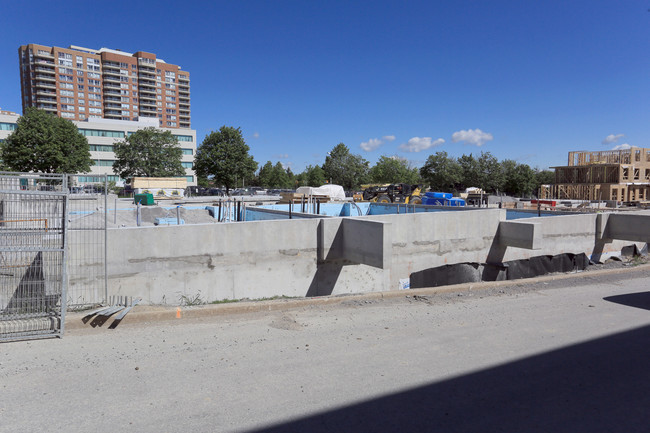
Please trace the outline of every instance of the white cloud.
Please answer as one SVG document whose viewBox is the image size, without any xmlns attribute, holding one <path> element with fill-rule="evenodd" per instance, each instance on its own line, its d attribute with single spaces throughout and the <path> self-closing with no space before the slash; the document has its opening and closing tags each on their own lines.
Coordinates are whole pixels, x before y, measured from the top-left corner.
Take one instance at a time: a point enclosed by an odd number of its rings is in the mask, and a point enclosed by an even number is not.
<svg viewBox="0 0 650 433">
<path fill-rule="evenodd" d="M 287 168 L 291 168 L 295 165 L 294 164 L 293 162 L 285 162 L 287 163 L 281 162 L 281 167 L 282 165 L 283 169 L 287 170 Z"/>
<path fill-rule="evenodd" d="M 366 142 L 361 142 L 360 146 L 364 151 L 369 152 L 376 150 L 382 143 L 383 145 L 383 140 L 375 138 L 371 139 Z"/>
<path fill-rule="evenodd" d="M 272 156 L 277 159 L 285 159 L 289 158 L 289 155 L 287 154 L 276 154 Z"/>
<path fill-rule="evenodd" d="M 385 143 L 394 141 L 396 137 L 393 135 L 386 135 L 381 138 L 382 139 L 376 138 L 369 139 L 367 142 L 363 142 L 359 145 L 364 151 L 369 152 L 373 151 Z"/>
<path fill-rule="evenodd" d="M 413 137 L 406 142 L 408 143 L 404 143 L 399 146 L 400 149 L 406 152 L 419 152 L 428 149 L 432 147 L 439 146 L 446 142 L 441 138 L 434 140 L 430 137 Z"/>
<path fill-rule="evenodd" d="M 619 134 L 613 135 L 615 134 L 610 134 L 602 140 L 602 144 L 605 145 L 612 144 L 616 142 L 620 139 L 624 137 L 624 134 Z"/>
<path fill-rule="evenodd" d="M 493 134 L 484 132 L 477 128 L 473 130 L 471 129 L 458 131 L 452 134 L 452 141 L 455 143 L 460 142 L 464 142 L 468 144 L 475 145 L 480 147 L 487 142 L 493 140 Z"/>
<path fill-rule="evenodd" d="M 613 146 L 615 147 L 611 150 L 623 150 L 630 149 L 631 147 L 628 143 L 624 143 L 619 145 Z"/>
<path fill-rule="evenodd" d="M 255 132 L 252 134 L 252 138 L 254 139 L 258 139 L 260 135 L 259 132 Z"/>
</svg>

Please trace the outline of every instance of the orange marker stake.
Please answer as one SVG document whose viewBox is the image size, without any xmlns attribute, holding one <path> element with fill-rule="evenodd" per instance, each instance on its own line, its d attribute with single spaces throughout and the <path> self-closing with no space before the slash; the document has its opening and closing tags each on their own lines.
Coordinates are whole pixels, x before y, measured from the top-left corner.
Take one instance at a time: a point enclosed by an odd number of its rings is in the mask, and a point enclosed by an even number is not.
<svg viewBox="0 0 650 433">
<path fill-rule="evenodd" d="M 180 319 L 181 317 L 181 310 L 179 306 L 177 309 L 176 316 L 176 318 Z"/>
</svg>

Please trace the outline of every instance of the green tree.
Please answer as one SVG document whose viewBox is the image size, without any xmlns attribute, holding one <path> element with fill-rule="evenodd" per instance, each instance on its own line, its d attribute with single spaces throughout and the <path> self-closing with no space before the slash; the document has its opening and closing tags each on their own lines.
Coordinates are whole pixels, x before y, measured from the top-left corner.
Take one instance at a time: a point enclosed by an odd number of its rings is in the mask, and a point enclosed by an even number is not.
<svg viewBox="0 0 650 433">
<path fill-rule="evenodd" d="M 506 194 L 520 197 L 529 195 L 536 190 L 535 177 L 535 172 L 526 164 L 520 164 L 513 160 L 503 160 L 501 163 L 504 180 L 502 189 Z"/>
<path fill-rule="evenodd" d="M 474 158 L 472 154 L 467 155 L 463 154 L 462 156 L 458 158 L 458 163 L 460 167 L 461 171 L 461 180 L 460 182 L 462 186 L 461 189 L 465 190 L 463 189 L 470 187 L 481 187 L 482 179 L 481 179 L 478 161 Z"/>
<path fill-rule="evenodd" d="M 303 172 L 296 176 L 296 180 L 299 186 L 309 186 L 316 187 L 324 185 L 326 182 L 325 174 L 322 168 L 318 165 L 314 166 L 308 165 Z"/>
<path fill-rule="evenodd" d="M 172 135 L 170 131 L 163 131 L 150 126 L 135 132 L 122 141 L 114 143 L 114 150 L 116 159 L 113 165 L 114 172 L 124 179 L 135 177 L 178 177 L 185 176 L 185 170 L 181 164 L 182 154 L 177 138 Z"/>
<path fill-rule="evenodd" d="M 450 192 L 458 189 L 462 179 L 462 170 L 457 160 L 448 156 L 447 152 L 441 151 L 429 156 L 426 162 L 420 170 L 420 174 L 424 181 L 428 183 L 433 191 Z"/>
<path fill-rule="evenodd" d="M 536 169 L 535 172 L 536 189 L 541 185 L 546 185 L 555 183 L 555 175 L 554 171 L 548 170 L 544 170 Z"/>
<path fill-rule="evenodd" d="M 258 176 L 259 184 L 261 187 L 268 188 L 272 187 L 271 182 L 273 171 L 273 165 L 271 161 L 267 161 L 265 165 L 260 169 Z"/>
<path fill-rule="evenodd" d="M 333 184 L 341 185 L 344 189 L 349 190 L 355 189 L 366 180 L 369 169 L 369 162 L 359 155 L 351 154 L 348 147 L 342 143 L 338 143 L 328 155 L 322 168 L 324 172 L 326 179 L 330 179 Z"/>
<path fill-rule="evenodd" d="M 269 160 L 260 170 L 258 177 L 260 185 L 265 188 L 288 188 L 292 186 L 292 180 L 280 162 L 277 162 L 274 166 Z"/>
<path fill-rule="evenodd" d="M 479 185 L 485 192 L 495 193 L 502 189 L 504 181 L 501 165 L 497 158 L 493 156 L 490 152 L 482 152 L 477 161 Z"/>
<path fill-rule="evenodd" d="M 286 171 L 280 162 L 277 162 L 273 168 L 271 180 L 272 187 L 281 188 L 289 188 L 291 185 L 291 181 Z"/>
<path fill-rule="evenodd" d="M 90 157 L 88 140 L 78 130 L 72 122 L 35 108 L 27 108 L 22 116 L 17 120 L 17 128 L 0 146 L 0 158 L 7 167 L 12 170 L 26 172 L 59 173 L 68 173 L 72 174 L 89 172 L 93 161 Z"/>
<path fill-rule="evenodd" d="M 222 126 L 219 131 L 214 131 L 207 135 L 197 150 L 194 167 L 197 175 L 206 176 L 212 176 L 218 185 L 224 185 L 227 193 L 238 183 L 246 179 L 254 179 L 258 164 L 249 153 L 250 148 L 244 141 L 240 128 Z"/>
<path fill-rule="evenodd" d="M 420 176 L 418 170 L 410 167 L 408 161 L 404 159 L 396 157 L 381 156 L 378 161 L 369 171 L 369 177 L 371 182 L 378 183 L 403 183 L 414 184 L 418 183 Z"/>
</svg>

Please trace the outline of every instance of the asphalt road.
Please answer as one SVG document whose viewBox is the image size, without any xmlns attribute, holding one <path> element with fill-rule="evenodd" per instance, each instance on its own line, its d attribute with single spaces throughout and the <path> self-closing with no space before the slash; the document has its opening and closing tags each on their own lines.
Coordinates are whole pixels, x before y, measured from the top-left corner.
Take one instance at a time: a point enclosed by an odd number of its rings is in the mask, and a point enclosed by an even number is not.
<svg viewBox="0 0 650 433">
<path fill-rule="evenodd" d="M 529 283 L 488 290 L 372 301 L 351 299 L 339 305 L 308 306 L 302 309 L 193 319 L 69 331 L 65 338 L 0 344 L 0 432 L 66 431 L 205 432 L 247 431 L 356 432 L 460 431 L 503 432 L 647 432 L 650 425 L 650 270 L 646 269 L 625 275 L 589 276 L 556 282 Z"/>
</svg>

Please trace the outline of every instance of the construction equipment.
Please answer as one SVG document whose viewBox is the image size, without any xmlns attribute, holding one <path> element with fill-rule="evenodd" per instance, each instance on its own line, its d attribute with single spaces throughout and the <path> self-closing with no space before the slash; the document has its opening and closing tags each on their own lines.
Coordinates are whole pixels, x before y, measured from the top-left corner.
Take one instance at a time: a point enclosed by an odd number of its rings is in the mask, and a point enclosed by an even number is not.
<svg viewBox="0 0 650 433">
<path fill-rule="evenodd" d="M 392 184 L 369 186 L 363 191 L 363 197 L 365 201 L 384 203 L 397 203 L 422 204 L 421 193 L 422 185 L 411 185 L 403 183 Z"/>
</svg>

